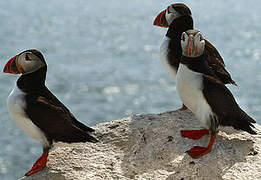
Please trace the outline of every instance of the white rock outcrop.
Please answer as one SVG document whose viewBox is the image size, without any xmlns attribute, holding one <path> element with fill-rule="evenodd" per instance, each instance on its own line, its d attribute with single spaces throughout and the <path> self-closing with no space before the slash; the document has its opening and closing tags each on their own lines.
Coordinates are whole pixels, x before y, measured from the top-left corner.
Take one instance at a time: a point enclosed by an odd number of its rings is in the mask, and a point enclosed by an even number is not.
<svg viewBox="0 0 261 180">
<path fill-rule="evenodd" d="M 242 179 L 253 180 L 261 179 L 261 126 L 256 125 L 257 135 L 253 136 L 246 133 L 228 128 L 219 132 L 213 147 L 212 152 L 198 159 L 193 159 L 184 152 L 195 145 L 207 145 L 210 136 L 206 136 L 199 140 L 189 140 L 180 136 L 180 130 L 185 129 L 194 129 L 199 128 L 198 122 L 190 111 L 185 111 L 176 111 L 159 114 L 138 115 L 97 125 L 94 127 L 97 131 L 96 135 L 101 141 L 95 144 L 87 143 L 65 148 L 58 148 L 51 153 L 48 159 L 47 166 L 44 170 L 29 177 L 24 177 L 23 180 L 83 180 L 87 179 L 96 180 L 125 179 L 123 180 L 134 179 L 140 180 L 143 179 L 186 180 L 229 180 L 233 179 L 238 180 Z"/>
</svg>

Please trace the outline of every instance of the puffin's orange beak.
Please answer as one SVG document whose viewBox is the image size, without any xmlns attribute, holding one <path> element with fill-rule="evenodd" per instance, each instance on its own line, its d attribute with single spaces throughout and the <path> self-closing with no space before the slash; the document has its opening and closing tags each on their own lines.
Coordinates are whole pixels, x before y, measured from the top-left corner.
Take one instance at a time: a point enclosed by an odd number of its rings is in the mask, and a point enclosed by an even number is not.
<svg viewBox="0 0 261 180">
<path fill-rule="evenodd" d="M 162 27 L 167 27 L 165 28 L 169 27 L 169 26 L 165 17 L 165 15 L 166 9 L 164 10 L 158 14 L 154 21 L 153 25 L 154 25 Z"/>
<path fill-rule="evenodd" d="M 6 73 L 16 74 L 20 74 L 20 73 L 16 64 L 16 60 L 18 56 L 17 54 L 16 56 L 15 56 L 8 61 L 5 66 L 3 72 Z"/>
</svg>

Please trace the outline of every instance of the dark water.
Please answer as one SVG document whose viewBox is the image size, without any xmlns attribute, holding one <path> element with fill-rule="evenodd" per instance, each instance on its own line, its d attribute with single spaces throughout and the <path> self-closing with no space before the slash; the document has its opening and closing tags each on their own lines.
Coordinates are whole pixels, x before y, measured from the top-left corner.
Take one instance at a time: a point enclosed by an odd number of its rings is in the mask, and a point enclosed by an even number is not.
<svg viewBox="0 0 261 180">
<path fill-rule="evenodd" d="M 10 0 L 8 1 L 0 1 L 0 54 L 1 70 L 9 58 L 26 49 L 33 48 L 39 49 L 43 52 L 48 64 L 47 85 L 52 91 L 74 114 L 79 120 L 89 125 L 93 125 L 138 113 L 157 113 L 178 108 L 181 104 L 176 92 L 175 83 L 168 76 L 164 70 L 159 59 L 159 47 L 166 29 L 151 26 L 153 21 L 158 12 L 174 1 L 142 0 L 121 1 L 117 0 L 76 0 L 72 1 L 66 0 Z M 229 86 L 241 107 L 245 110 L 261 124 L 261 84 L 261 21 L 260 6 L 260 0 L 244 1 L 223 0 L 215 1 L 202 0 L 196 1 L 185 1 L 192 9 L 196 27 L 219 49 L 235 81 L 239 84 L 239 88 Z M 0 73 L 0 100 L 1 105 L 0 114 L 0 180 L 14 179 L 22 176 L 32 165 L 41 152 L 41 146 L 17 128 L 9 116 L 6 105 L 6 99 L 18 76 Z"/>
</svg>

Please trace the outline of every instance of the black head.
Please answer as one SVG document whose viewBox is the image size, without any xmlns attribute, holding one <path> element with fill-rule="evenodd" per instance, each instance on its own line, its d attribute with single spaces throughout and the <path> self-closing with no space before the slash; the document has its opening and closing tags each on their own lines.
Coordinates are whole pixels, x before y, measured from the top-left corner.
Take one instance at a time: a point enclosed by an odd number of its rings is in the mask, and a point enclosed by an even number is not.
<svg viewBox="0 0 261 180">
<path fill-rule="evenodd" d="M 6 64 L 3 71 L 6 73 L 17 74 L 21 74 L 19 73 L 26 74 L 32 73 L 34 72 L 41 68 L 46 66 L 46 63 L 42 54 L 40 51 L 33 49 L 28 50 L 24 51 L 10 59 Z"/>
<path fill-rule="evenodd" d="M 162 27 L 169 27 L 172 22 L 176 19 L 183 16 L 191 16 L 192 14 L 190 10 L 185 4 L 181 3 L 174 3 L 176 4 L 172 4 L 169 6 L 164 10 L 160 13 L 159 13 L 154 21 L 154 25 Z"/>
</svg>

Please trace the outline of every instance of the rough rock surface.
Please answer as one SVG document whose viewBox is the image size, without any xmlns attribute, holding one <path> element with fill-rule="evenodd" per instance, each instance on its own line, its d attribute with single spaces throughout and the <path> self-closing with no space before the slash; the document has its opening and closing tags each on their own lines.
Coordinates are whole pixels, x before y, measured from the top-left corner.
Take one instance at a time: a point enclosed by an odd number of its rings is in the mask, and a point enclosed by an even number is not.
<svg viewBox="0 0 261 180">
<path fill-rule="evenodd" d="M 185 139 L 180 136 L 180 130 L 185 129 L 193 129 L 198 128 L 198 122 L 189 110 L 185 111 L 176 111 L 159 114 L 142 115 L 138 115 L 97 125 L 94 127 L 97 131 L 96 135 L 101 141 L 96 144 L 86 143 L 64 148 L 58 148 L 51 153 L 48 160 L 47 167 L 39 173 L 23 179 L 28 180 L 36 179 L 39 180 L 77 180 L 90 179 L 95 180 L 126 179 L 146 179 L 189 180 L 205 180 L 233 179 L 237 180 L 242 179 L 261 179 L 261 126 L 255 125 L 259 135 L 253 136 L 243 132 L 231 130 L 233 128 L 228 128 L 219 132 L 214 145 L 212 152 L 198 159 L 193 159 L 184 152 L 195 145 L 206 145 L 210 136 L 206 136 L 199 140 L 193 140 Z"/>
</svg>

